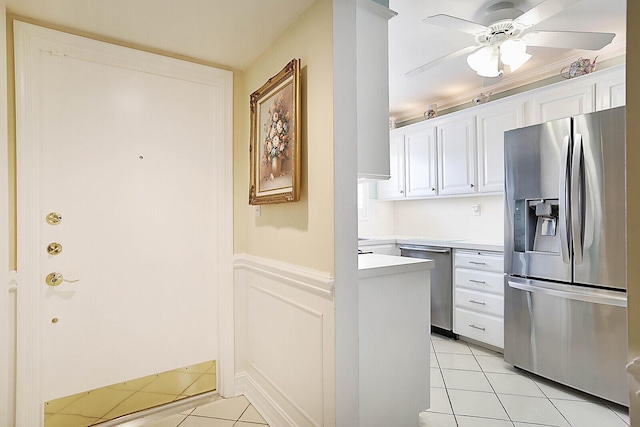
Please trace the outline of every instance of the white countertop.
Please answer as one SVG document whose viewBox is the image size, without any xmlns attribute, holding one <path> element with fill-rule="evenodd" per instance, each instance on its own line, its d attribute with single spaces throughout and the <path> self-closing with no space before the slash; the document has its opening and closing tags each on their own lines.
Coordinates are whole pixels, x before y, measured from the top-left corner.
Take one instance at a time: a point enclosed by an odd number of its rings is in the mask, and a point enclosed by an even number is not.
<svg viewBox="0 0 640 427">
<path fill-rule="evenodd" d="M 426 259 L 421 259 L 389 255 L 373 254 L 360 254 L 358 257 L 359 278 L 377 276 L 422 270 L 426 270 L 434 268 L 434 261 Z"/>
<path fill-rule="evenodd" d="M 503 252 L 504 248 L 501 244 L 481 242 L 461 239 L 434 239 L 426 237 L 410 236 L 360 236 L 364 239 L 358 241 L 358 247 L 381 244 L 402 244 L 421 245 L 459 249 L 465 249 L 483 251 L 488 251 Z"/>
</svg>

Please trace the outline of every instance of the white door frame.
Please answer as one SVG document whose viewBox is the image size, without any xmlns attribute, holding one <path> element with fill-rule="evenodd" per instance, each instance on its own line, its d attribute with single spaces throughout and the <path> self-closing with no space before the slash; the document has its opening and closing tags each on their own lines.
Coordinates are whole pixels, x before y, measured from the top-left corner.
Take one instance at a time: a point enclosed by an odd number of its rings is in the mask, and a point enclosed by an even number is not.
<svg viewBox="0 0 640 427">
<path fill-rule="evenodd" d="M 6 350 L 9 346 L 10 333 L 7 325 L 11 324 L 9 317 L 9 294 L 11 286 L 9 272 L 9 243 L 8 172 L 8 139 L 7 86 L 6 13 L 4 2 L 0 0 L 0 101 L 0 126 L 0 170 L 5 170 L 0 175 L 0 287 L 0 313 L 2 313 L 0 320 L 0 347 Z M 13 412 L 13 408 L 9 408 L 9 402 L 13 393 L 9 388 L 12 383 L 9 378 L 13 368 L 9 366 L 8 357 L 0 357 L 0 414 L 4 414 L 0 418 L 0 427 L 9 427 L 9 417 Z"/>
<path fill-rule="evenodd" d="M 232 116 L 233 85 L 231 72 L 136 50 L 128 49 L 126 55 L 122 54 L 124 48 L 20 22 L 14 21 L 16 72 L 16 117 L 18 189 L 17 194 L 18 216 L 18 294 L 17 321 L 18 325 L 16 407 L 17 426 L 42 426 L 44 422 L 44 409 L 42 403 L 42 356 L 43 324 L 41 320 L 41 299 L 38 285 L 42 283 L 42 278 L 38 277 L 41 248 L 37 247 L 38 225 L 43 218 L 36 218 L 36 211 L 27 207 L 35 206 L 39 189 L 38 151 L 34 148 L 39 140 L 38 124 L 26 126 L 26 117 L 34 117 L 37 99 L 29 97 L 25 88 L 34 88 L 37 82 L 28 72 L 36 65 L 38 49 L 58 54 L 68 54 L 93 61 L 114 63 L 156 74 L 187 79 L 216 87 L 218 109 L 213 120 L 221 125 L 216 127 L 220 155 L 212 161 L 212 168 L 218 170 L 216 180 L 220 218 L 217 224 L 217 236 L 212 236 L 212 244 L 217 244 L 220 256 L 218 273 L 219 293 L 218 299 L 219 331 L 218 391 L 222 396 L 234 395 L 233 285 L 233 187 L 232 164 L 233 159 Z M 39 92 L 36 87 L 31 93 Z"/>
</svg>

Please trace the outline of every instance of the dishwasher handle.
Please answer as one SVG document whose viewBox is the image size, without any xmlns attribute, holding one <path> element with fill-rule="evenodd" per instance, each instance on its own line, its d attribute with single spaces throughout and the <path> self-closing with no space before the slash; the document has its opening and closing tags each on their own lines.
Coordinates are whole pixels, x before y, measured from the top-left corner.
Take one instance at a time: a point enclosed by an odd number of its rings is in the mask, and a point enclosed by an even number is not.
<svg viewBox="0 0 640 427">
<path fill-rule="evenodd" d="M 420 247 L 403 246 L 399 246 L 400 251 L 401 250 L 408 250 L 433 253 L 449 254 L 452 251 L 449 249 L 436 249 Z"/>
</svg>

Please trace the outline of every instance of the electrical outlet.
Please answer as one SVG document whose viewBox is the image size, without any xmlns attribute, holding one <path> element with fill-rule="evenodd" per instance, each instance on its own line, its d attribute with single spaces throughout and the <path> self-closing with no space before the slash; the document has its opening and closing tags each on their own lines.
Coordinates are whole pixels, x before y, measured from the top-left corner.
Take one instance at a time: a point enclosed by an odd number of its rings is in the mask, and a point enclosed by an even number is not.
<svg viewBox="0 0 640 427">
<path fill-rule="evenodd" d="M 481 205 L 475 204 L 474 203 L 471 207 L 471 211 L 472 210 L 474 216 L 479 216 L 481 215 L 480 206 Z"/>
<path fill-rule="evenodd" d="M 255 206 L 255 213 L 256 217 L 260 217 L 261 215 L 261 207 L 262 206 L 259 205 Z"/>
</svg>

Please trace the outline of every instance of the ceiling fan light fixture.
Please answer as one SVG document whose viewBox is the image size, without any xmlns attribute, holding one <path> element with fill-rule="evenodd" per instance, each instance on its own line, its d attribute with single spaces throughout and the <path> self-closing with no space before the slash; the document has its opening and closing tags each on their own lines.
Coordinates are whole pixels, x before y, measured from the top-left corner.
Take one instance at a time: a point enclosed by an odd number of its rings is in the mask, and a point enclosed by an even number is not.
<svg viewBox="0 0 640 427">
<path fill-rule="evenodd" d="M 532 55 L 525 53 L 524 53 L 518 57 L 510 59 L 510 64 L 506 64 L 510 66 L 511 73 L 515 71 L 532 57 Z"/>
<path fill-rule="evenodd" d="M 509 65 L 512 73 L 531 58 L 531 55 L 526 53 L 527 44 L 524 40 L 513 40 L 512 39 L 504 41 L 500 47 L 500 54 L 502 62 L 506 65 Z"/>
<path fill-rule="evenodd" d="M 467 64 L 479 75 L 485 77 L 496 77 L 502 74 L 500 64 L 499 49 L 494 46 L 486 46 L 467 57 Z"/>
</svg>

